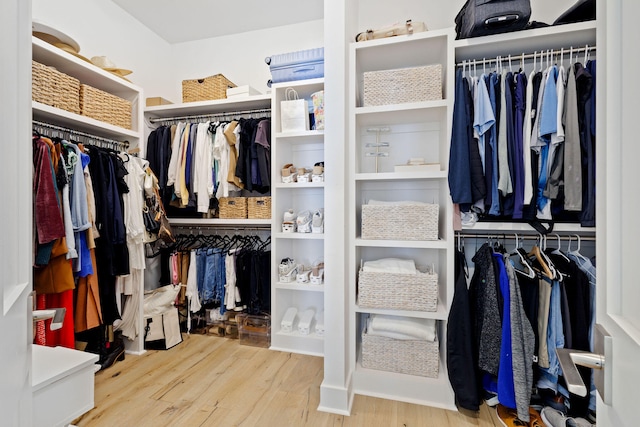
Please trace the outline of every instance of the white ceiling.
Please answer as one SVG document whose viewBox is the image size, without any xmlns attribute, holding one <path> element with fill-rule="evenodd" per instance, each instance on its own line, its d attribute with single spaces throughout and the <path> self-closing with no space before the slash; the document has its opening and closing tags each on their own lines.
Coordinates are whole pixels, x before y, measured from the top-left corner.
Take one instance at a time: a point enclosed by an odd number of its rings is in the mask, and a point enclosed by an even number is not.
<svg viewBox="0 0 640 427">
<path fill-rule="evenodd" d="M 314 20 L 323 19 L 323 0 L 160 0 L 112 0 L 118 5 L 169 43 L 178 43 L 281 26 Z"/>
</svg>

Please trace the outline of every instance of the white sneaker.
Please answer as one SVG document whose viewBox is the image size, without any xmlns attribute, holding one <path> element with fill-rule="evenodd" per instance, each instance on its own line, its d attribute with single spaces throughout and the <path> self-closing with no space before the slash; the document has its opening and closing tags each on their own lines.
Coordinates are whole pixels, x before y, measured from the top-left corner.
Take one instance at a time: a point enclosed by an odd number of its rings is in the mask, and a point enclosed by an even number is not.
<svg viewBox="0 0 640 427">
<path fill-rule="evenodd" d="M 319 162 L 313 167 L 312 178 L 312 182 L 324 182 L 324 162 Z"/>
<path fill-rule="evenodd" d="M 282 283 L 291 283 L 296 281 L 296 276 L 298 272 L 298 266 L 293 259 L 289 258 L 284 258 L 281 262 L 278 267 L 279 277 L 279 281 Z"/>
<path fill-rule="evenodd" d="M 313 216 L 312 227 L 312 231 L 313 233 L 322 234 L 324 231 L 324 209 L 322 208 L 314 212 Z"/>
<path fill-rule="evenodd" d="M 304 211 L 299 213 L 296 220 L 297 232 L 300 233 L 312 233 L 312 225 L 311 227 L 312 217 L 310 211 Z"/>
<path fill-rule="evenodd" d="M 293 210 L 294 209 L 290 209 L 284 213 L 283 217 L 282 230 L 283 233 L 294 233 L 296 230 L 296 215 Z"/>
</svg>

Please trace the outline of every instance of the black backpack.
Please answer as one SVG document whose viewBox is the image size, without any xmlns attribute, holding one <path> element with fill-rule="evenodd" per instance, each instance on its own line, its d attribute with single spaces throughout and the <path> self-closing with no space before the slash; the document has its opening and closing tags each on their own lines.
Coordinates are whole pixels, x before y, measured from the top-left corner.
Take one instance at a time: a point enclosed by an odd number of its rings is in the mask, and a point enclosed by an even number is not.
<svg viewBox="0 0 640 427">
<path fill-rule="evenodd" d="M 523 29 L 527 26 L 531 13 L 531 9 L 530 0 L 468 0 L 455 18 L 457 39 L 461 39 L 514 31 Z"/>
</svg>

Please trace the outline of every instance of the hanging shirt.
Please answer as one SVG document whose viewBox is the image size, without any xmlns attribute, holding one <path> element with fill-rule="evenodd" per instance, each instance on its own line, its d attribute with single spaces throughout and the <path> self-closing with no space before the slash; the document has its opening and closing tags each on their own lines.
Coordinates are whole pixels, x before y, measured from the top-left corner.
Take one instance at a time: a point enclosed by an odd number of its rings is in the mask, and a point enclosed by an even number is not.
<svg viewBox="0 0 640 427">
<path fill-rule="evenodd" d="M 507 72 L 503 70 L 501 78 L 501 101 L 500 116 L 498 135 L 498 152 L 499 180 L 498 187 L 503 197 L 504 196 L 510 195 L 513 191 L 508 159 L 507 125 L 508 120 L 506 115 L 508 115 L 506 93 L 506 80 Z"/>
<path fill-rule="evenodd" d="M 472 142 L 472 125 L 470 121 L 470 110 L 467 102 L 469 89 L 467 80 L 464 77 L 460 68 L 456 72 L 455 98 L 453 114 L 453 119 L 452 132 L 449 157 L 448 178 L 449 188 L 453 203 L 472 203 L 471 182 L 471 177 L 469 157 L 469 146 Z"/>
<path fill-rule="evenodd" d="M 212 161 L 212 140 L 211 135 L 208 130 L 210 122 L 198 123 L 196 149 L 194 157 L 194 178 L 193 187 L 197 200 L 197 212 L 204 213 L 208 212 L 210 199 L 213 194 Z"/>
<path fill-rule="evenodd" d="M 525 181 L 524 144 L 523 138 L 524 132 L 524 126 L 526 102 L 527 81 L 525 73 L 520 73 L 516 75 L 516 84 L 514 96 L 514 151 L 513 160 L 514 198 L 513 219 L 521 219 L 523 216 Z"/>
<path fill-rule="evenodd" d="M 567 86 L 565 94 L 565 106 L 564 119 L 565 127 L 564 160 L 564 209 L 568 211 L 582 211 L 582 174 L 580 138 L 580 132 L 578 114 L 578 104 L 575 73 L 573 64 L 569 69 L 567 80 Z"/>
</svg>

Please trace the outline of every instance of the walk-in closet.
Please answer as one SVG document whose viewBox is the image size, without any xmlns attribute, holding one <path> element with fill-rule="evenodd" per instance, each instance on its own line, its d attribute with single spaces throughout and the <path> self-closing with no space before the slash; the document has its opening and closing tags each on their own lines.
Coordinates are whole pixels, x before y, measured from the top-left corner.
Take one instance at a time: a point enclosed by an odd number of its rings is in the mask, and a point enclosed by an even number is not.
<svg viewBox="0 0 640 427">
<path fill-rule="evenodd" d="M 636 102 L 640 89 L 630 70 L 637 69 L 640 5 L 631 0 L 416 1 L 295 0 L 158 3 L 150 0 L 6 0 L 1 9 L 0 121 L 5 132 L 5 208 L 0 222 L 5 243 L 0 306 L 3 426 L 110 426 L 114 425 L 229 426 L 403 425 L 410 426 L 635 426 L 635 384 L 640 382 L 640 320 L 636 306 L 640 296 L 634 264 L 638 237 Z"/>
</svg>

